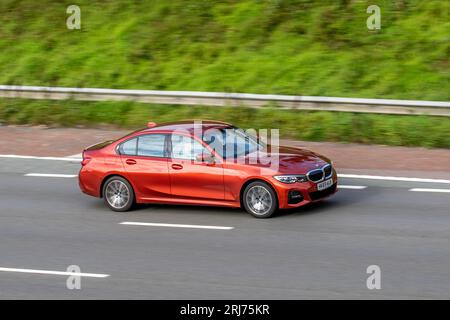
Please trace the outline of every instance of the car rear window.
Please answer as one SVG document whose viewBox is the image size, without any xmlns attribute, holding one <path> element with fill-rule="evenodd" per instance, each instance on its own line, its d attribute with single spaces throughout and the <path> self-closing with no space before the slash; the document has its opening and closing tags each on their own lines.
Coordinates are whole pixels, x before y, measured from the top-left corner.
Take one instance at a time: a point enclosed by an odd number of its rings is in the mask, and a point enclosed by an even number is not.
<svg viewBox="0 0 450 320">
<path fill-rule="evenodd" d="M 123 155 L 136 155 L 137 149 L 137 138 L 133 138 L 122 143 L 119 148 L 119 153 Z"/>
</svg>

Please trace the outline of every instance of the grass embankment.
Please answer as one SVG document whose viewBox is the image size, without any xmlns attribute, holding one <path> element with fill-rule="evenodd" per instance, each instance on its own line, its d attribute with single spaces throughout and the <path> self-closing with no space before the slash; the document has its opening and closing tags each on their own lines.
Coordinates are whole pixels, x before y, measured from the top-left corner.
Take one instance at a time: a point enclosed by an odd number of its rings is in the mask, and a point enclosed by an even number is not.
<svg viewBox="0 0 450 320">
<path fill-rule="evenodd" d="M 381 9 L 381 31 L 367 31 L 367 8 L 374 1 L 298 0 L 227 0 L 223 1 L 203 0 L 157 0 L 147 1 L 79 0 L 75 2 L 81 9 L 81 30 L 67 30 L 66 25 L 66 8 L 74 1 L 32 0 L 1 0 L 0 5 L 0 84 L 7 84 L 142 89 L 214 91 L 329 96 L 431 100 L 450 100 L 450 1 L 399 0 L 379 0 L 375 2 Z"/>
<path fill-rule="evenodd" d="M 30 0 L 1 0 L 0 5 L 0 84 L 175 90 L 190 90 L 401 99 L 434 100 L 450 100 L 450 36 L 449 1 L 393 0 L 379 0 L 375 3 L 381 8 L 381 31 L 368 31 L 366 26 L 367 8 L 374 1 L 322 0 L 285 0 L 269 1 L 245 0 L 147 1 L 79 0 L 75 3 L 81 7 L 81 30 L 67 30 L 66 25 L 66 8 L 74 1 Z M 398 116 L 342 113 L 236 109 L 224 108 L 157 106 L 118 102 L 103 103 L 34 101 L 2 99 L 0 103 L 0 122 L 6 123 L 61 125 L 65 126 L 111 124 L 122 127 L 139 127 L 148 120 L 160 121 L 194 117 L 221 119 L 246 127 L 281 128 L 284 136 L 298 139 L 339 141 L 450 148 L 450 127 L 448 118 L 413 116 Z"/>
<path fill-rule="evenodd" d="M 279 128 L 282 137 L 302 140 L 321 141 L 335 141 L 406 146 L 418 146 L 438 148 L 450 148 L 450 117 L 382 115 L 328 112 L 295 111 L 279 110 L 272 108 L 254 109 L 223 107 L 153 105 L 129 102 L 107 102 L 53 101 L 10 99 L 0 99 L 0 122 L 15 124 L 45 124 L 51 126 L 78 126 L 95 127 L 100 124 L 132 129 L 144 127 L 147 121 L 159 122 L 186 119 L 212 119 L 230 122 L 244 128 Z"/>
</svg>

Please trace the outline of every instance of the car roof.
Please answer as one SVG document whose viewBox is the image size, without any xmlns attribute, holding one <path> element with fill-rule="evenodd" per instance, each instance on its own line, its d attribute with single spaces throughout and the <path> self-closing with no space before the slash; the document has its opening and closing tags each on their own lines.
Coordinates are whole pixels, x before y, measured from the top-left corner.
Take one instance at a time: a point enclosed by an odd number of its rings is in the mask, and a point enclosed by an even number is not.
<svg viewBox="0 0 450 320">
<path fill-rule="evenodd" d="M 145 128 L 137 132 L 145 132 L 164 131 L 168 131 L 183 130 L 191 132 L 194 130 L 194 126 L 199 126 L 200 124 L 203 131 L 212 128 L 227 128 L 234 127 L 232 124 L 220 121 L 210 120 L 192 119 L 194 120 L 186 120 L 160 123 L 156 124 L 149 128 Z"/>
</svg>

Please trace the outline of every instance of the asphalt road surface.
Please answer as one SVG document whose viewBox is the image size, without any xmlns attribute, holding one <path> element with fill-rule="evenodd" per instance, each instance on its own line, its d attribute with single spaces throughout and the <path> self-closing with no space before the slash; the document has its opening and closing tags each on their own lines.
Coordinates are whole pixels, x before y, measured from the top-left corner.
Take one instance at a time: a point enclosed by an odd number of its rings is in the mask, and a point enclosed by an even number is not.
<svg viewBox="0 0 450 320">
<path fill-rule="evenodd" d="M 78 172 L 79 164 L 66 161 L 0 158 L 0 299 L 7 299 L 221 299 L 339 299 L 352 298 L 377 299 L 450 298 L 450 193 L 432 189 L 450 190 L 450 184 L 346 178 L 339 179 L 344 187 L 336 195 L 318 204 L 282 213 L 271 219 L 262 220 L 253 218 L 242 210 L 204 207 L 148 205 L 129 213 L 115 213 L 107 209 L 102 201 L 80 193 L 76 178 L 70 176 Z M 378 265 L 381 271 L 381 289 L 369 290 L 366 285 L 369 265 Z M 64 273 L 70 265 L 79 266 L 81 274 L 80 289 L 69 290 L 66 285 L 69 275 Z M 69 176 L 26 176 L 31 173 L 65 174 Z M 134 222 L 166 225 L 129 225 L 122 222 Z"/>
</svg>

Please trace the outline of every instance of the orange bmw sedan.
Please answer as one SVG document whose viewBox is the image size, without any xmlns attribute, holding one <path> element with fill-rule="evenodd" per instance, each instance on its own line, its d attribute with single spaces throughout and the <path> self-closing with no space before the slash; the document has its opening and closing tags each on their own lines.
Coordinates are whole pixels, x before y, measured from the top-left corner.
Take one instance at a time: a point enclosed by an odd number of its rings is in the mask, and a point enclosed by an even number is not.
<svg viewBox="0 0 450 320">
<path fill-rule="evenodd" d="M 243 208 L 256 218 L 270 218 L 278 209 L 295 208 L 312 202 L 321 200 L 335 193 L 337 189 L 337 175 L 329 159 L 308 150 L 266 143 L 256 134 L 251 134 L 228 123 L 205 120 L 191 120 L 158 124 L 150 122 L 144 129 L 133 132 L 117 140 L 103 142 L 86 148 L 83 152 L 82 166 L 79 175 L 79 185 L 83 193 L 104 199 L 105 204 L 114 211 L 128 211 L 137 203 L 155 203 L 239 207 Z"/>
</svg>

